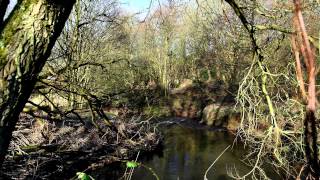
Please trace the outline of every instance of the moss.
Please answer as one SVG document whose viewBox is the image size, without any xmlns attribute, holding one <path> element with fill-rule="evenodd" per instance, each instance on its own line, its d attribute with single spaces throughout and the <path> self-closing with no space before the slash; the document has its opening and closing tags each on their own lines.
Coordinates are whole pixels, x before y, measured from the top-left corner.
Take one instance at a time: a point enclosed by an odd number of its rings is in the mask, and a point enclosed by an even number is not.
<svg viewBox="0 0 320 180">
<path fill-rule="evenodd" d="M 167 106 L 151 106 L 144 108 L 143 113 L 145 115 L 148 117 L 163 117 L 170 116 L 171 114 L 170 108 Z"/>
<path fill-rule="evenodd" d="M 172 106 L 172 108 L 176 110 L 180 110 L 183 109 L 182 102 L 182 101 L 183 100 L 177 98 L 173 99 Z"/>
<path fill-rule="evenodd" d="M 39 0 L 27 0 L 25 1 L 19 0 L 13 11 L 7 19 L 4 24 L 4 29 L 0 29 L 1 34 L 0 37 L 0 68 L 2 69 L 5 64 L 6 64 L 8 52 L 8 48 L 7 46 L 12 40 L 16 38 L 15 36 L 14 38 L 15 33 L 21 29 L 23 18 L 23 16 L 26 16 L 26 13 L 31 6 L 39 2 L 37 1 Z"/>
<path fill-rule="evenodd" d="M 5 48 L 1 40 L 0 43 L 0 69 L 2 69 L 5 64 L 6 60 L 5 62 L 8 52 L 6 48 Z"/>
<path fill-rule="evenodd" d="M 12 40 L 15 33 L 15 32 L 19 30 L 19 26 L 23 20 L 23 17 L 32 4 L 34 4 L 38 2 L 38 0 L 32 0 L 22 1 L 20 0 L 15 7 L 14 11 L 12 12 L 6 21 L 4 27 L 3 32 L 2 30 L 1 40 L 0 40 L 3 47 L 4 47 Z M 0 55 L 3 56 L 1 50 L 0 51 Z"/>
<path fill-rule="evenodd" d="M 22 146 L 21 149 L 22 150 L 26 152 L 32 152 L 37 151 L 41 148 L 40 147 L 39 145 L 29 145 L 25 146 Z"/>
</svg>

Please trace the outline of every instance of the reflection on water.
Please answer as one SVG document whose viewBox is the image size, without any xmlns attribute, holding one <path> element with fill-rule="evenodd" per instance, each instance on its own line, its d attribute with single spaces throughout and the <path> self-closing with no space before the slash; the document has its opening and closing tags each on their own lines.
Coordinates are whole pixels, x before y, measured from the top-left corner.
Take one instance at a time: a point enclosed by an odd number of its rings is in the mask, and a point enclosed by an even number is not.
<svg viewBox="0 0 320 180">
<path fill-rule="evenodd" d="M 191 128 L 179 125 L 174 125 L 170 127 L 166 127 L 163 131 L 165 139 L 164 140 L 164 148 L 162 153 L 154 155 L 150 157 L 141 157 L 138 161 L 153 169 L 162 180 L 194 180 L 203 179 L 206 170 L 211 164 L 221 153 L 226 147 L 233 144 L 234 137 L 226 132 L 205 130 L 206 129 L 199 129 Z M 209 180 L 218 180 L 233 179 L 228 176 L 228 171 L 236 169 L 238 174 L 243 175 L 252 170 L 244 164 L 241 160 L 246 152 L 242 145 L 235 145 L 224 153 L 209 172 L 207 176 Z M 132 180 L 150 180 L 155 179 L 153 175 L 149 171 L 142 167 L 136 168 L 132 177 Z M 270 179 L 279 179 L 279 177 L 272 177 L 275 174 L 269 172 L 268 175 L 272 175 Z M 112 175 L 109 174 L 107 179 L 111 179 Z M 102 179 L 103 177 L 99 176 L 96 179 Z M 118 175 L 124 172 L 117 172 Z M 105 174 L 104 178 L 106 178 L 106 174 Z"/>
<path fill-rule="evenodd" d="M 228 133 L 224 132 L 211 131 L 202 129 L 196 129 L 184 127 L 176 125 L 164 131 L 165 135 L 165 142 L 164 146 L 165 148 L 162 156 L 156 155 L 150 159 L 140 160 L 146 165 L 152 168 L 159 175 L 160 179 L 169 180 L 175 180 L 179 179 L 184 180 L 188 180 L 203 179 L 206 170 L 227 146 L 233 144 L 233 138 Z M 243 159 L 244 149 L 240 146 L 236 146 L 224 153 L 222 157 L 216 163 L 207 175 L 208 179 L 217 179 L 221 180 L 228 179 L 232 179 L 227 175 L 227 170 L 236 167 L 238 171 L 243 174 L 251 169 L 243 164 L 239 159 Z M 151 174 L 143 168 L 137 168 L 133 176 L 133 179 L 142 180 L 147 180 L 154 179 Z"/>
</svg>

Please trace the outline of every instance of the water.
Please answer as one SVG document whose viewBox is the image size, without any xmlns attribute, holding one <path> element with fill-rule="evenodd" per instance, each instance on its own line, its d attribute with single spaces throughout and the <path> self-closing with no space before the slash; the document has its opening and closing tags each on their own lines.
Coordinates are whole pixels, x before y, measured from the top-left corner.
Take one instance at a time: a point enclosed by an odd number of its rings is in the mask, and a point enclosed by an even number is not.
<svg viewBox="0 0 320 180">
<path fill-rule="evenodd" d="M 186 180 L 202 179 L 207 169 L 222 152 L 227 147 L 233 144 L 233 137 L 226 132 L 211 131 L 202 129 L 197 129 L 176 125 L 164 131 L 165 137 L 165 142 L 164 146 L 165 148 L 162 156 L 156 155 L 152 158 L 142 160 L 144 164 L 153 169 L 158 175 L 160 179 L 173 180 L 181 179 Z M 245 150 L 240 146 L 235 146 L 233 149 L 227 150 L 215 164 L 207 175 L 208 179 L 220 179 L 218 180 L 231 179 L 228 175 L 228 169 L 236 167 L 238 171 L 242 173 L 251 170 L 240 161 L 243 157 Z M 142 180 L 149 180 L 153 178 L 150 172 L 147 171 L 143 168 L 138 168 L 133 175 L 133 179 Z"/>
<path fill-rule="evenodd" d="M 232 179 L 229 175 L 230 171 L 234 173 L 236 168 L 238 175 L 243 175 L 252 170 L 241 161 L 246 153 L 246 149 L 241 144 L 232 146 L 234 142 L 234 136 L 226 132 L 209 130 L 201 128 L 190 127 L 181 125 L 172 125 L 174 126 L 164 128 L 163 131 L 165 140 L 164 141 L 164 148 L 162 153 L 146 157 L 141 157 L 138 161 L 154 170 L 161 180 L 191 180 L 204 179 L 204 175 L 207 169 L 221 153 L 226 147 L 231 146 L 212 167 L 207 175 L 208 180 L 223 180 Z M 151 180 L 155 178 L 150 171 L 143 167 L 137 167 L 133 173 L 132 180 Z M 271 171 L 266 173 L 271 175 L 270 179 L 281 179 Z M 97 179 L 110 179 L 111 174 L 107 175 L 105 176 L 98 176 Z M 122 172 L 118 172 L 115 174 L 119 175 L 124 173 L 122 169 Z"/>
</svg>

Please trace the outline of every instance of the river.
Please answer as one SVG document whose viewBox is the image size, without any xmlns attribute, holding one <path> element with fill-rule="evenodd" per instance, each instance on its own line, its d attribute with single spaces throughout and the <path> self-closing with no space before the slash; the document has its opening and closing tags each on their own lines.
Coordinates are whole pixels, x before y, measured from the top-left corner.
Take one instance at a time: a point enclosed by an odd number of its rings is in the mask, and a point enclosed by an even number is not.
<svg viewBox="0 0 320 180">
<path fill-rule="evenodd" d="M 242 160 L 244 159 L 247 151 L 244 147 L 242 143 L 235 143 L 233 135 L 225 131 L 214 129 L 209 129 L 199 126 L 191 126 L 184 123 L 180 123 L 169 126 L 161 127 L 164 137 L 163 149 L 160 153 L 156 153 L 150 156 L 142 156 L 137 160 L 144 165 L 153 169 L 153 170 L 161 180 L 191 180 L 204 179 L 204 174 L 208 168 L 229 145 L 231 146 L 219 159 L 208 172 L 207 177 L 210 180 L 222 180 L 233 179 L 229 176 L 230 173 L 243 175 L 252 170 Z M 125 167 L 123 163 L 121 166 L 113 169 L 107 168 L 94 175 L 95 179 L 117 179 L 124 174 Z M 134 180 L 149 180 L 156 179 L 149 170 L 141 166 L 134 170 L 131 179 Z M 280 177 L 273 172 L 271 168 L 264 168 L 268 176 L 272 179 L 280 179 Z"/>
</svg>

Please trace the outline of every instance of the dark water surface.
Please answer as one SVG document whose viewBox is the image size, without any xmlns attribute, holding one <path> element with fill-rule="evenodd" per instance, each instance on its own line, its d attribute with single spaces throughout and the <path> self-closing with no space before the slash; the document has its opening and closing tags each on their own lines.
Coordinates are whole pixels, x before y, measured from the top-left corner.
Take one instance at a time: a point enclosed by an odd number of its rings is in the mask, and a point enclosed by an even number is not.
<svg viewBox="0 0 320 180">
<path fill-rule="evenodd" d="M 234 136 L 224 131 L 206 130 L 208 129 L 190 127 L 182 125 L 173 125 L 163 129 L 164 139 L 164 147 L 163 152 L 159 154 L 155 154 L 150 157 L 140 157 L 138 161 L 151 168 L 154 170 L 161 180 L 193 180 L 204 179 L 204 175 L 207 169 L 228 145 L 233 145 L 234 141 Z M 250 167 L 246 166 L 241 160 L 243 159 L 246 152 L 242 145 L 234 144 L 234 146 L 229 148 L 214 165 L 207 175 L 208 180 L 224 180 L 231 179 L 228 174 L 236 168 L 238 174 L 243 175 L 250 171 Z M 132 180 L 151 180 L 155 179 L 151 172 L 142 167 L 137 167 L 132 176 Z M 104 176 L 100 174 L 96 179 L 111 179 L 112 173 L 107 175 L 110 171 Z M 267 172 L 267 173 L 271 179 L 280 179 L 275 173 Z M 112 172 L 116 175 L 121 175 L 123 172 Z"/>
</svg>

